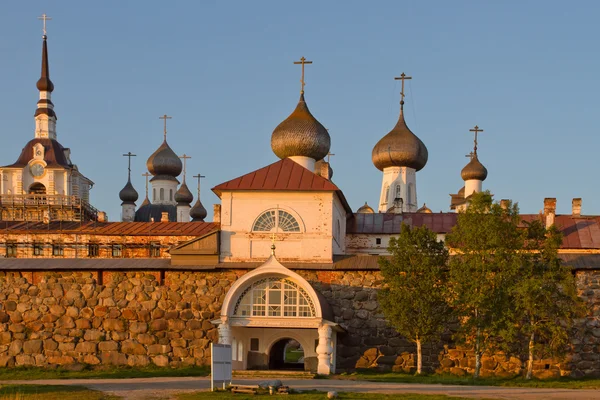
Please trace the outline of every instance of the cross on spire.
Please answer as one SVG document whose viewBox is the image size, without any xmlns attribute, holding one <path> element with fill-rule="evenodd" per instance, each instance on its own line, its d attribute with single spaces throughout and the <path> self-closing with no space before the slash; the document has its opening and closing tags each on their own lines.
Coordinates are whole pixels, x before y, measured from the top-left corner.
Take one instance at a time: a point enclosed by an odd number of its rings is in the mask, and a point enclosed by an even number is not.
<svg viewBox="0 0 600 400">
<path fill-rule="evenodd" d="M 146 180 L 145 183 L 146 198 L 148 198 L 148 178 L 153 175 L 147 172 L 141 175 L 144 176 Z"/>
<path fill-rule="evenodd" d="M 204 176 L 199 173 L 197 174 L 199 175 L 194 175 L 193 178 L 197 178 L 197 187 L 198 201 L 200 198 L 200 187 L 201 179 L 206 177 Z"/>
<path fill-rule="evenodd" d="M 402 74 L 401 73 L 400 77 L 396 77 L 393 79 L 397 80 L 401 80 L 402 84 L 401 82 L 402 89 L 401 87 L 401 100 L 400 105 L 401 103 L 401 108 L 403 108 L 404 102 L 405 93 L 404 92 L 404 86 L 405 80 L 410 80 L 413 78 L 406 75 L 403 71 Z"/>
<path fill-rule="evenodd" d="M 191 159 L 191 157 L 186 155 L 185 152 L 183 155 L 178 158 L 184 159 L 183 160 L 183 180 L 185 183 L 186 175 L 186 163 L 187 159 Z"/>
<path fill-rule="evenodd" d="M 330 163 L 330 158 L 331 156 L 335 156 L 335 154 L 330 152 L 328 152 L 327 157 L 327 163 Z"/>
<path fill-rule="evenodd" d="M 47 33 L 46 28 L 46 21 L 51 20 L 53 19 L 50 17 L 48 17 L 45 13 L 38 17 L 38 19 L 43 21 L 43 35 L 45 39 Z"/>
<path fill-rule="evenodd" d="M 130 180 L 131 168 L 131 157 L 135 157 L 136 155 L 131 153 L 131 152 L 126 153 L 128 154 L 123 154 L 123 156 L 128 157 L 128 180 Z"/>
<path fill-rule="evenodd" d="M 167 119 L 172 119 L 172 117 L 167 115 L 167 114 L 162 115 L 164 116 L 159 117 L 159 119 L 163 119 L 164 121 L 164 139 L 166 142 L 167 130 Z"/>
<path fill-rule="evenodd" d="M 475 133 L 474 138 L 474 155 L 478 154 L 477 153 L 477 141 L 478 133 L 483 131 L 485 130 L 481 129 L 476 125 L 474 128 L 469 130 L 470 132 L 474 132 Z"/>
<path fill-rule="evenodd" d="M 474 158 L 474 154 L 476 153 L 472 152 L 468 153 L 470 154 L 465 155 L 465 157 L 470 158 L 472 160 Z"/>
<path fill-rule="evenodd" d="M 314 63 L 311 61 L 307 61 L 305 57 L 301 57 L 300 61 L 295 61 L 294 64 L 300 64 L 302 65 L 301 84 L 301 94 L 305 93 L 304 92 L 305 80 L 304 81 L 305 69 L 305 64 L 310 64 Z"/>
</svg>

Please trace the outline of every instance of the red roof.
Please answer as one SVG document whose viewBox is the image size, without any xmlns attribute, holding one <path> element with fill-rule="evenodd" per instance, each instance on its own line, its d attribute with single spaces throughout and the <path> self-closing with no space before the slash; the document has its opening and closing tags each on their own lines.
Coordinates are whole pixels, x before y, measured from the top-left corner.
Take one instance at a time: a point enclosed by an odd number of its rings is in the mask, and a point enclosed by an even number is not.
<svg viewBox="0 0 600 400">
<path fill-rule="evenodd" d="M 41 222 L 0 222 L 0 233 L 44 233 L 53 232 L 105 235 L 153 236 L 160 236 L 164 235 L 173 236 L 201 236 L 212 231 L 219 229 L 219 224 L 208 222 L 108 222 L 104 223 L 94 222 L 86 222 L 81 224 L 78 222 L 52 222 L 48 225 Z"/>
<path fill-rule="evenodd" d="M 314 173 L 288 158 L 286 158 L 262 168 L 216 186 L 212 189 L 220 198 L 223 191 L 244 190 L 250 190 L 279 191 L 283 190 L 294 191 L 341 191 L 338 187 L 330 181 Z"/>
</svg>

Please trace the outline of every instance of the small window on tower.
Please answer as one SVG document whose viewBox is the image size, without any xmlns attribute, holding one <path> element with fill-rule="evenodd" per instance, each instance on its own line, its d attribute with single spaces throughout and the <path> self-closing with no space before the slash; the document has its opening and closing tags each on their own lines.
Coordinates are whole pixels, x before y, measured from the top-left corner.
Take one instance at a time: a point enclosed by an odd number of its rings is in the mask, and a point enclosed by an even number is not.
<svg viewBox="0 0 600 400">
<path fill-rule="evenodd" d="M 52 252 L 53 256 L 63 256 L 64 254 L 64 247 L 62 243 L 60 242 L 54 242 L 52 246 Z"/>
<path fill-rule="evenodd" d="M 381 238 L 376 238 L 376 245 L 381 245 Z"/>
<path fill-rule="evenodd" d="M 152 242 L 150 243 L 149 252 L 149 256 L 152 257 L 160 257 L 160 242 Z"/>
<path fill-rule="evenodd" d="M 112 257 L 122 257 L 122 245 L 120 244 L 113 244 L 112 247 Z"/>
<path fill-rule="evenodd" d="M 169 200 L 172 201 L 173 201 L 173 191 L 171 188 L 169 191 Z"/>
<path fill-rule="evenodd" d="M 88 256 L 91 257 L 98 257 L 99 253 L 99 244 L 97 243 L 89 243 L 88 246 Z"/>
<path fill-rule="evenodd" d="M 13 241 L 8 241 L 10 242 L 6 242 L 6 257 L 10 258 L 14 258 L 17 257 L 17 243 Z"/>
<path fill-rule="evenodd" d="M 160 194 L 160 200 L 164 200 L 164 188 L 160 188 L 159 192 Z"/>
<path fill-rule="evenodd" d="M 43 254 L 43 243 L 39 242 L 35 242 L 33 245 L 33 255 L 36 256 L 42 256 Z"/>
</svg>

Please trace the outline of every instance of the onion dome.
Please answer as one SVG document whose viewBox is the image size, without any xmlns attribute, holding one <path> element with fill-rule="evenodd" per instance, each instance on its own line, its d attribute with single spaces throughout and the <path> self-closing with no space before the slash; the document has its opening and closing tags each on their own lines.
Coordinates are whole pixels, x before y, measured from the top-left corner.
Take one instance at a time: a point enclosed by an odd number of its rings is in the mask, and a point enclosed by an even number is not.
<svg viewBox="0 0 600 400">
<path fill-rule="evenodd" d="M 464 186 L 460 188 L 458 192 L 458 195 L 464 197 L 465 193 L 465 186 Z"/>
<path fill-rule="evenodd" d="M 128 181 L 124 188 L 119 192 L 119 196 L 123 204 L 134 203 L 137 201 L 139 196 L 137 191 L 134 188 L 129 178 Z"/>
<path fill-rule="evenodd" d="M 419 171 L 426 165 L 428 158 L 428 151 L 424 143 L 407 127 L 403 114 L 403 107 L 402 105 L 397 125 L 375 145 L 372 152 L 372 161 L 376 168 L 383 171 L 385 168 L 394 166 L 409 167 Z"/>
<path fill-rule="evenodd" d="M 180 159 L 167 143 L 165 139 L 161 145 L 147 160 L 147 170 L 155 177 L 159 177 L 162 179 L 172 180 L 181 174 L 183 166 Z"/>
<path fill-rule="evenodd" d="M 323 159 L 321 159 L 315 163 L 314 173 L 325 178 L 329 180 L 331 180 L 333 175 L 333 170 L 330 163 L 329 163 Z M 324 164 L 325 165 L 327 165 L 327 176 L 324 176 L 323 171 Z"/>
<path fill-rule="evenodd" d="M 282 122 L 276 127 L 272 134 L 271 141 L 271 146 L 274 153 L 281 159 L 296 156 L 302 156 L 311 158 L 315 160 L 321 160 L 328 154 L 330 147 L 330 137 L 328 132 L 324 126 L 311 114 L 306 104 L 303 93 L 302 93 L 296 109 Z"/>
<path fill-rule="evenodd" d="M 472 157 L 470 162 L 463 168 L 461 172 L 461 176 L 464 181 L 471 180 L 475 180 L 484 181 L 487 177 L 487 170 L 481 163 L 478 159 L 476 151 Z"/>
<path fill-rule="evenodd" d="M 175 194 L 174 199 L 178 204 L 179 205 L 189 205 L 193 200 L 193 196 L 186 183 L 185 179 Z"/>
<path fill-rule="evenodd" d="M 42 61 L 41 76 L 36 85 L 39 91 L 43 91 L 52 92 L 54 89 L 54 85 L 50 79 L 49 72 L 48 56 L 47 45 L 47 36 L 45 34 L 43 38 Z"/>
<path fill-rule="evenodd" d="M 190 217 L 192 218 L 192 222 L 203 222 L 207 215 L 207 211 L 204 207 L 200 201 L 199 197 L 196 202 L 192 208 L 190 210 Z"/>
<path fill-rule="evenodd" d="M 365 202 L 365 204 L 358 209 L 357 212 L 358 213 L 373 214 L 375 213 L 374 209 L 367 204 L 367 202 Z"/>
<path fill-rule="evenodd" d="M 432 210 L 427 207 L 425 203 L 424 203 L 422 207 L 417 210 L 417 213 L 426 213 L 431 214 L 432 212 Z"/>
</svg>

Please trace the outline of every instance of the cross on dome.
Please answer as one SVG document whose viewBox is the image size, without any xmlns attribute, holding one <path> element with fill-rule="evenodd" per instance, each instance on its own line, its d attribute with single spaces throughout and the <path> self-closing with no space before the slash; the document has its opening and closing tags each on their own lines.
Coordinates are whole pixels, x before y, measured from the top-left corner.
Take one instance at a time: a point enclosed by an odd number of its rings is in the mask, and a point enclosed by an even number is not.
<svg viewBox="0 0 600 400">
<path fill-rule="evenodd" d="M 164 116 L 159 117 L 159 119 L 163 119 L 164 121 L 164 139 L 166 142 L 167 130 L 167 119 L 172 119 L 172 117 L 167 115 L 167 114 L 162 115 Z"/>
<path fill-rule="evenodd" d="M 301 94 L 303 94 L 304 93 L 305 79 L 304 80 L 305 72 L 305 64 L 310 64 L 314 63 L 311 61 L 307 61 L 305 57 L 301 57 L 300 61 L 295 61 L 294 64 L 300 65 L 302 66 L 301 71 L 302 69 L 301 76 Z"/>
<path fill-rule="evenodd" d="M 474 128 L 469 130 L 470 132 L 474 132 L 474 152 L 476 155 L 477 151 L 477 137 L 479 132 L 483 132 L 484 130 L 479 128 L 477 125 Z"/>
<path fill-rule="evenodd" d="M 45 38 L 47 34 L 46 27 L 46 23 L 48 20 L 52 20 L 52 18 L 47 16 L 45 13 L 38 17 L 38 19 L 43 21 L 43 34 L 44 38 Z"/>
<path fill-rule="evenodd" d="M 393 79 L 397 80 L 401 80 L 401 86 L 402 84 L 401 93 L 401 103 L 400 101 L 401 107 L 402 107 L 404 103 L 404 99 L 405 95 L 404 90 L 404 86 L 405 80 L 410 80 L 413 78 L 406 75 L 403 71 L 402 74 L 401 73 L 400 77 L 396 77 Z"/>
</svg>

